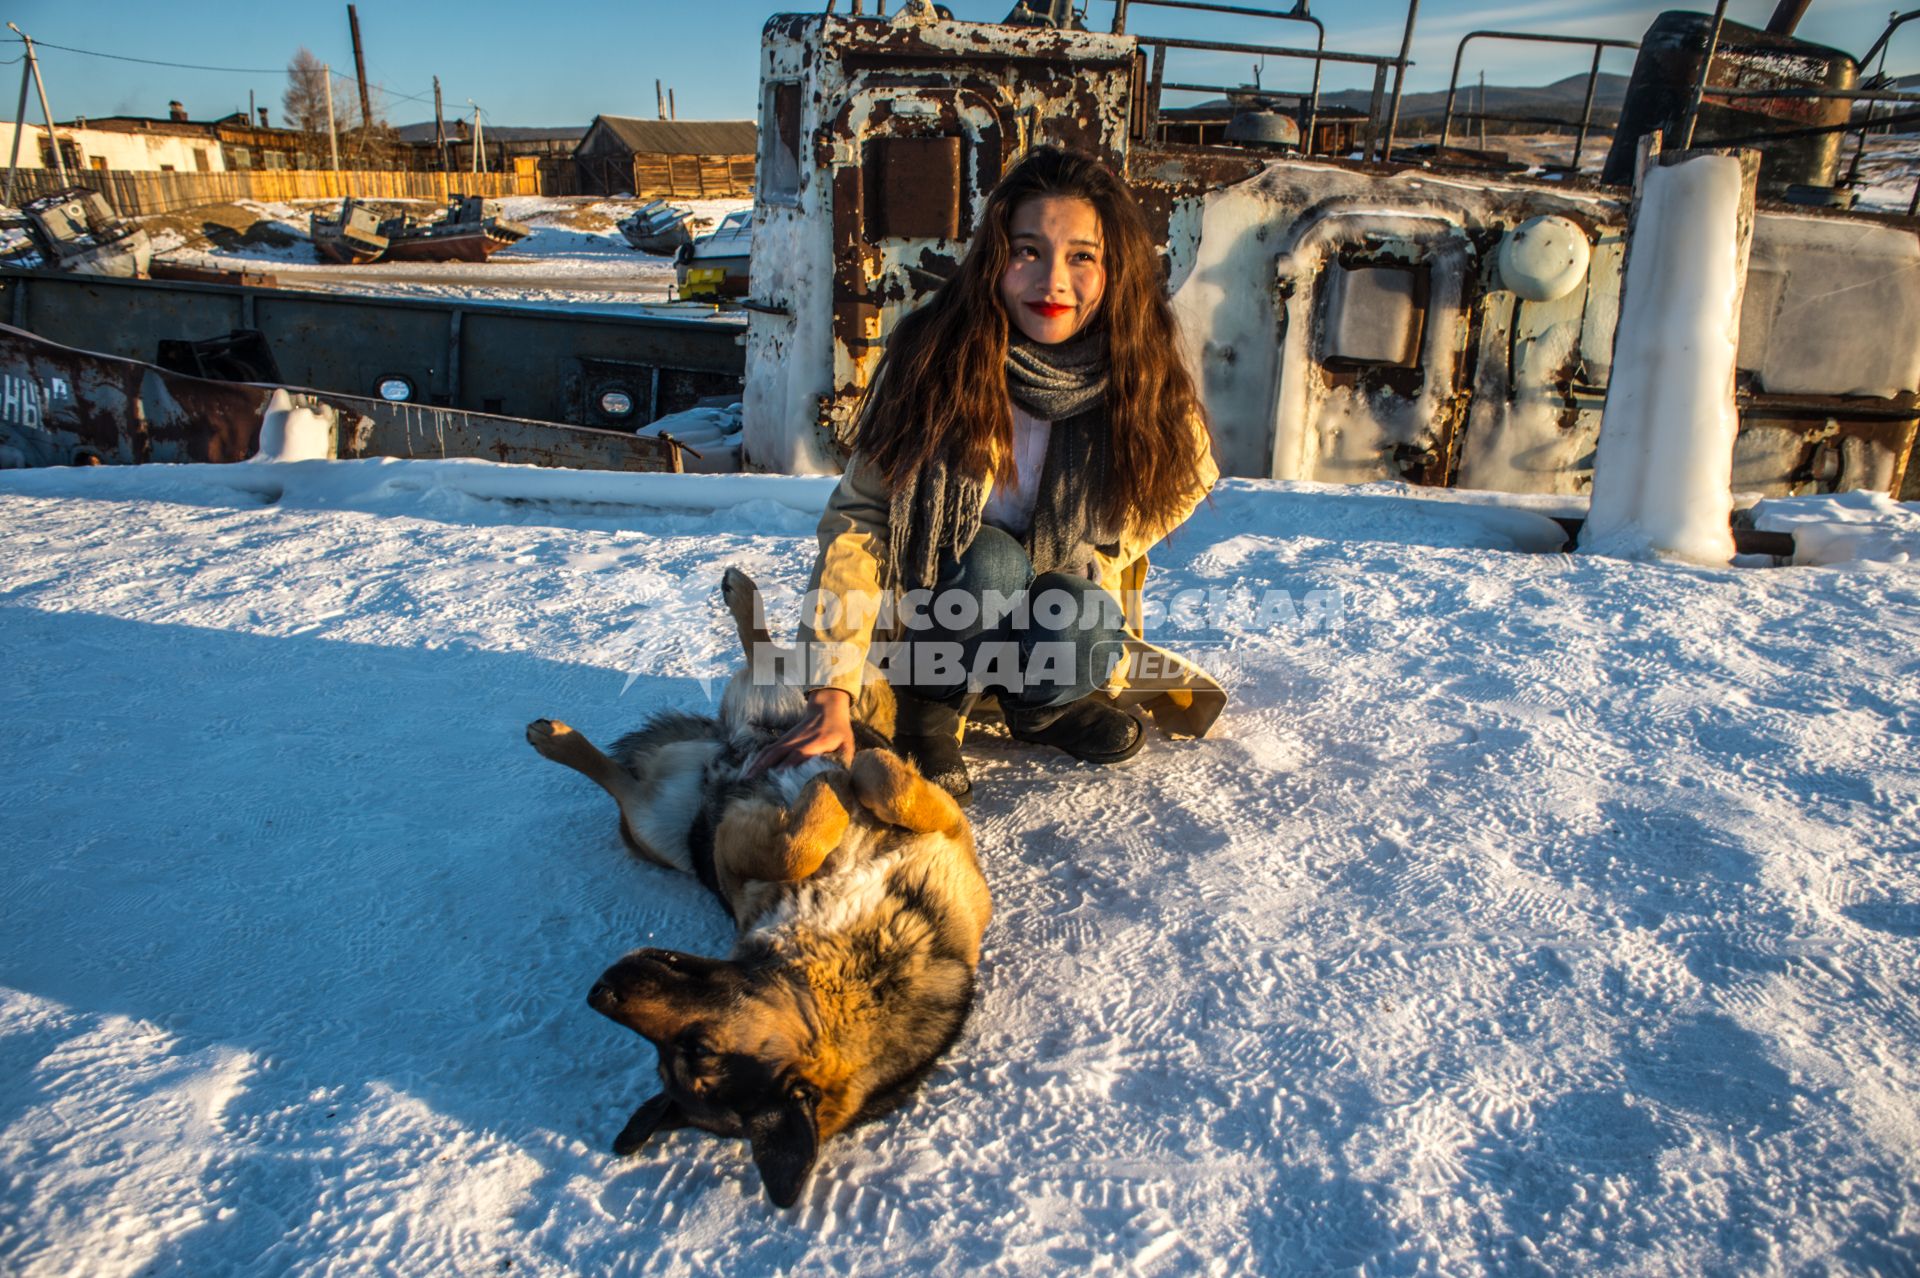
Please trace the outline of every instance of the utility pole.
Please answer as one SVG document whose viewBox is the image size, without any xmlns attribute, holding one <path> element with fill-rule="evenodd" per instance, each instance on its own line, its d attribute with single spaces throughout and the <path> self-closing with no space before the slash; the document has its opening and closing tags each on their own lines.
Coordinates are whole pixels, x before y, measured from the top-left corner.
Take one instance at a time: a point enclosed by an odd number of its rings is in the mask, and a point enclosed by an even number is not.
<svg viewBox="0 0 1920 1278">
<path fill-rule="evenodd" d="M 468 99 L 473 106 L 473 173 L 478 174 L 485 173 L 484 142 L 480 109 Z"/>
<path fill-rule="evenodd" d="M 58 180 L 63 187 L 69 184 L 63 155 L 31 38 L 10 21 L 7 26 L 22 38 L 24 46 L 25 67 L 23 74 L 20 108 L 16 113 L 14 154 L 17 162 L 18 143 L 20 132 L 24 125 L 26 89 L 26 77 L 30 76 L 38 92 Z M 9 180 L 9 203 L 13 176 L 10 169 Z"/>
<path fill-rule="evenodd" d="M 440 81 L 437 75 L 433 77 L 435 114 L 435 145 L 440 171 L 445 172 L 450 168 L 444 122 Z"/>
<path fill-rule="evenodd" d="M 325 87 L 325 94 L 332 170 L 339 171 L 338 142 L 331 87 L 330 64 L 323 64 L 323 80 Z"/>
<path fill-rule="evenodd" d="M 21 141 L 24 130 L 28 91 L 31 80 L 30 69 L 23 65 L 18 105 L 15 115 L 14 132 L 4 198 L 4 202 L 11 208 L 14 203 L 14 188 Z"/>
<path fill-rule="evenodd" d="M 360 30 L 355 6 L 350 3 L 347 7 L 355 60 L 360 102 L 362 111 L 361 126 L 363 131 L 371 127 L 373 122 L 371 112 L 366 72 Z"/>
<path fill-rule="evenodd" d="M 664 120 L 667 116 L 664 93 L 661 82 L 657 77 L 656 82 L 657 118 Z"/>
</svg>

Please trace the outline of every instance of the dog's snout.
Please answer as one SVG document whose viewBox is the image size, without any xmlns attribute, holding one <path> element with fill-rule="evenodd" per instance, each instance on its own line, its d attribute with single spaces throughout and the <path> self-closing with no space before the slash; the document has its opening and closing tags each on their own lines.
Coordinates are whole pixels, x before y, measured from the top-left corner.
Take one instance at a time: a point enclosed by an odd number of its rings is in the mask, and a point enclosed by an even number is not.
<svg viewBox="0 0 1920 1278">
<path fill-rule="evenodd" d="M 617 996 L 614 990 L 604 981 L 597 981 L 589 991 L 588 1000 L 589 1006 L 597 1010 L 604 1010 L 617 1001 Z"/>
</svg>

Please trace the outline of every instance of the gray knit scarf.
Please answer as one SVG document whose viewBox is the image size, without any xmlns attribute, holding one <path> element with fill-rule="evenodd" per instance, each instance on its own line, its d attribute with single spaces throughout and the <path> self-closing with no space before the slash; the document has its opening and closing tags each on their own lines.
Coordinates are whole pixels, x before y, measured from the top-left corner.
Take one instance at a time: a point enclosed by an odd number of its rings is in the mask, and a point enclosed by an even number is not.
<svg viewBox="0 0 1920 1278">
<path fill-rule="evenodd" d="M 1087 331 L 1056 345 L 1037 343 L 1016 332 L 1010 334 L 1007 368 L 1009 396 L 1029 413 L 1053 423 L 1026 546 L 1036 574 L 1054 570 L 1091 574 L 1091 547 L 1118 542 L 1117 530 L 1109 529 L 1095 516 L 1094 495 L 1105 490 L 1111 476 L 1111 447 L 1104 413 L 1108 376 L 1105 331 Z M 962 554 L 978 533 L 986 477 L 960 472 L 947 457 L 931 460 L 891 494 L 887 583 L 900 589 L 930 588 L 935 582 L 944 556 Z"/>
</svg>

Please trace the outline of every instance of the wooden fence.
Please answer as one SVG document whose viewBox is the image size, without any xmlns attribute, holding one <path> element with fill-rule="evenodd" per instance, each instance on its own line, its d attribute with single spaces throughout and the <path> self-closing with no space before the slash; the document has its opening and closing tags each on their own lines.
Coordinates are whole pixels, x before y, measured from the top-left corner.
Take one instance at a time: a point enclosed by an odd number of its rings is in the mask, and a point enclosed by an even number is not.
<svg viewBox="0 0 1920 1278">
<path fill-rule="evenodd" d="M 360 198 L 446 202 L 453 192 L 491 197 L 544 194 L 540 171 L 484 174 L 392 171 L 284 170 L 263 169 L 209 173 L 90 170 L 71 175 L 75 184 L 99 190 L 122 216 L 143 216 L 238 200 L 273 202 L 310 199 Z M 53 170 L 22 170 L 15 173 L 15 205 L 62 188 Z"/>
</svg>

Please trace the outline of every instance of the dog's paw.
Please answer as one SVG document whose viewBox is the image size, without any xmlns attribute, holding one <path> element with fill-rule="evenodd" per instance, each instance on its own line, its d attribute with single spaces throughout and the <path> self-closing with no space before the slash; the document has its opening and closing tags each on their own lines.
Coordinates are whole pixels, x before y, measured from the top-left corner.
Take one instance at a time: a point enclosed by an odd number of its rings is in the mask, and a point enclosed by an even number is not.
<svg viewBox="0 0 1920 1278">
<path fill-rule="evenodd" d="M 569 725 L 557 720 L 539 719 L 528 724 L 525 735 L 529 744 L 545 757 L 554 758 L 563 753 L 578 739 L 578 735 Z"/>
<path fill-rule="evenodd" d="M 881 821 L 921 833 L 945 832 L 959 825 L 963 819 L 956 801 L 946 790 L 923 779 L 910 761 L 890 750 L 866 749 L 857 753 L 849 771 L 858 802 Z"/>
</svg>

